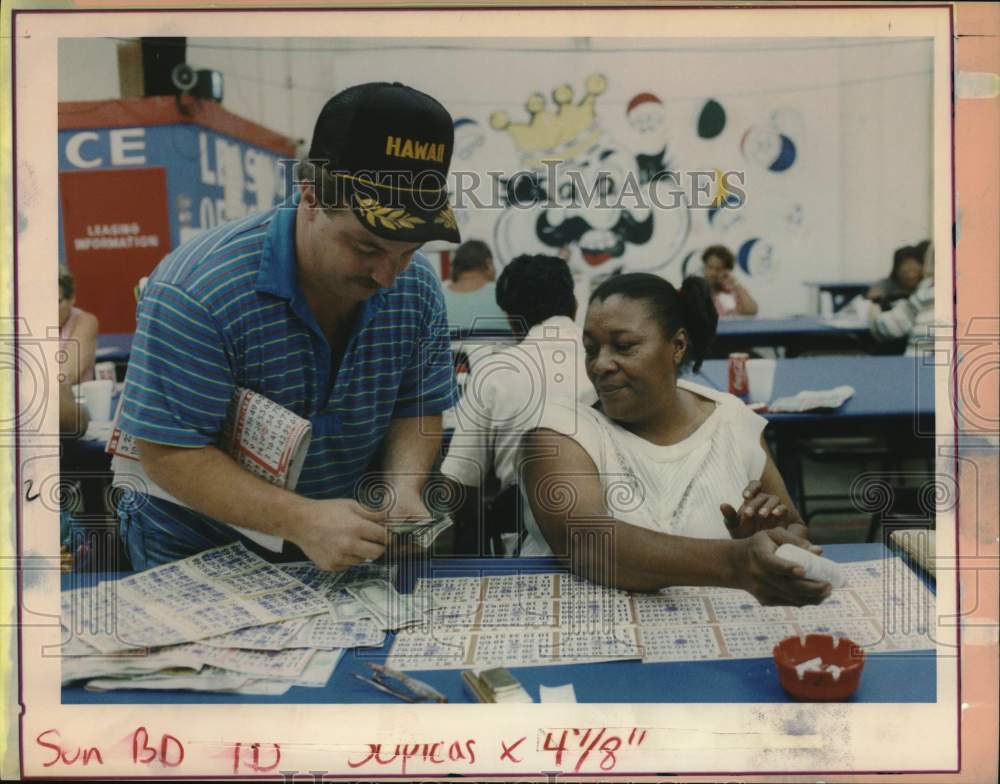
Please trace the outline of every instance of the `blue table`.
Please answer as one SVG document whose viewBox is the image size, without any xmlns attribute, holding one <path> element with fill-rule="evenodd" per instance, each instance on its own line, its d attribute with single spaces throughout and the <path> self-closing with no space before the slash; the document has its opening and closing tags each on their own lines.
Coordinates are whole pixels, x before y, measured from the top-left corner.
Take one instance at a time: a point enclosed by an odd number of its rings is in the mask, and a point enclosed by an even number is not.
<svg viewBox="0 0 1000 784">
<path fill-rule="evenodd" d="M 739 660 L 680 663 L 644 663 L 636 661 L 510 668 L 537 703 L 540 685 L 553 686 L 573 682 L 579 703 L 689 703 L 792 702 L 780 686 L 772 659 Z M 164 704 L 245 703 L 402 703 L 371 688 L 352 677 L 352 673 L 364 673 L 366 662 L 384 662 L 391 646 L 392 634 L 381 649 L 351 650 L 344 654 L 327 686 L 319 690 L 295 687 L 281 697 L 165 692 L 153 694 L 141 691 L 87 692 L 78 686 L 63 688 L 63 704 L 160 703 Z M 936 701 L 936 661 L 933 652 L 868 655 L 860 688 L 851 701 L 880 703 L 929 702 Z M 554 560 L 547 558 L 525 558 L 517 559 L 437 559 L 430 564 L 435 574 L 483 574 L 557 570 Z M 415 672 L 415 676 L 444 693 L 452 703 L 474 702 L 464 688 L 458 670 Z M 890 555 L 882 544 L 827 545 L 824 554 L 840 562 L 873 559 Z"/>
<path fill-rule="evenodd" d="M 923 358 L 911 356 L 832 356 L 777 359 L 772 400 L 793 395 L 805 389 L 821 390 L 848 384 L 855 389 L 855 395 L 836 411 L 816 411 L 797 413 L 764 413 L 765 418 L 776 425 L 833 422 L 843 425 L 847 420 L 899 419 L 932 418 L 934 414 L 934 366 L 926 363 Z M 698 376 L 690 376 L 692 380 L 724 391 L 728 389 L 728 360 L 705 360 Z"/>
<path fill-rule="evenodd" d="M 115 366 L 115 374 L 117 382 L 124 380 L 130 356 L 133 338 L 133 333 L 104 333 L 97 336 L 96 362 L 113 362 Z"/>
<path fill-rule="evenodd" d="M 710 357 L 724 357 L 733 352 L 746 352 L 755 346 L 784 347 L 786 356 L 794 356 L 807 349 L 845 350 L 866 351 L 873 343 L 868 326 L 844 326 L 831 323 L 816 315 L 805 315 L 776 319 L 753 317 L 727 317 L 719 320 L 716 338 L 710 349 Z"/>
<path fill-rule="evenodd" d="M 832 310 L 835 314 L 857 296 L 865 294 L 874 284 L 870 281 L 866 282 L 862 281 L 804 281 L 804 285 L 814 288 L 817 294 L 816 299 L 823 293 L 830 293 Z M 817 311 L 821 310 L 817 301 Z"/>
<path fill-rule="evenodd" d="M 888 439 L 896 453 L 912 452 L 915 442 L 920 453 L 933 451 L 933 438 L 920 439 L 918 434 L 934 434 L 935 368 L 921 357 L 907 356 L 826 356 L 818 357 L 777 359 L 772 400 L 793 395 L 804 389 L 828 389 L 843 385 L 853 386 L 855 395 L 835 411 L 813 411 L 798 413 L 762 413 L 769 423 L 768 432 L 774 448 L 775 461 L 794 500 L 798 501 L 801 484 L 801 458 L 797 444 L 799 439 L 820 436 L 852 436 L 876 433 Z M 690 376 L 693 381 L 724 390 L 728 389 L 728 360 L 706 360 L 697 376 Z"/>
<path fill-rule="evenodd" d="M 101 361 L 127 362 L 130 356 L 133 333 L 102 333 L 97 336 L 96 360 Z"/>
</svg>

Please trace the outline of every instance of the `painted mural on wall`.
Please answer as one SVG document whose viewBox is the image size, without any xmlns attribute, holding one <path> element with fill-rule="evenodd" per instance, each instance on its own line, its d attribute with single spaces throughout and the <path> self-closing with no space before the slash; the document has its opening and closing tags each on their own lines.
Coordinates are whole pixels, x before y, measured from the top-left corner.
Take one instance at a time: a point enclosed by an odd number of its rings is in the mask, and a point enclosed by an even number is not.
<svg viewBox="0 0 1000 784">
<path fill-rule="evenodd" d="M 563 83 L 552 90 L 550 101 L 541 92 L 529 95 L 524 116 L 516 117 L 503 110 L 492 112 L 488 124 L 493 133 L 505 134 L 517 159 L 500 184 L 504 208 L 496 218 L 491 231 L 495 253 L 501 264 L 521 253 L 545 253 L 563 255 L 580 278 L 602 278 L 619 271 L 657 271 L 667 266 L 683 246 L 691 226 L 688 206 L 676 197 L 678 186 L 671 173 L 661 100 L 649 92 L 635 97 L 628 108 L 628 119 L 644 142 L 635 146 L 624 145 L 601 121 L 600 97 L 608 87 L 606 77 L 594 73 L 585 79 L 583 94 L 577 98 L 571 85 Z M 486 131 L 479 129 L 465 143 L 466 131 L 457 126 L 464 139 L 456 142 L 456 149 L 465 151 Z"/>
<path fill-rule="evenodd" d="M 829 202 L 832 193 L 809 192 L 809 179 L 802 171 L 809 141 L 806 107 L 792 106 L 787 96 L 777 96 L 774 106 L 765 101 L 716 95 L 672 100 L 667 90 L 638 82 L 632 74 L 622 80 L 641 89 L 624 93 L 620 86 L 611 101 L 614 75 L 593 73 L 578 81 L 526 92 L 524 107 L 465 113 L 457 122 L 454 167 L 482 173 L 501 170 L 499 183 L 484 178 L 476 191 L 481 204 L 491 204 L 491 187 L 503 208 L 456 210 L 464 237 L 484 239 L 492 245 L 499 265 L 524 252 L 563 255 L 578 279 L 595 283 L 616 272 L 652 271 L 678 283 L 687 274 L 700 274 L 702 250 L 715 243 L 729 246 L 737 260 L 736 274 L 767 301 L 767 282 L 802 278 L 810 235 L 808 219 L 812 204 Z M 692 172 L 716 174 L 701 197 L 693 194 Z M 720 175 L 739 176 L 736 192 L 728 192 Z M 776 310 L 802 308 L 794 296 L 776 304 Z M 594 194 L 607 196 L 601 204 Z"/>
</svg>

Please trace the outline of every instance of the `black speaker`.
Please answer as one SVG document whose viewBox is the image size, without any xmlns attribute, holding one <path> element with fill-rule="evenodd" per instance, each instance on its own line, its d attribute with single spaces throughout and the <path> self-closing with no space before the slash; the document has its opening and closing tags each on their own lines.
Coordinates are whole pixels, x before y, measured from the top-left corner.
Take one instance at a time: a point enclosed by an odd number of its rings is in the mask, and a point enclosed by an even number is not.
<svg viewBox="0 0 1000 784">
<path fill-rule="evenodd" d="M 148 96 L 165 95 L 174 95 L 180 92 L 174 83 L 173 74 L 175 68 L 186 61 L 186 38 L 180 37 L 141 37 L 144 81 L 144 94 Z"/>
</svg>

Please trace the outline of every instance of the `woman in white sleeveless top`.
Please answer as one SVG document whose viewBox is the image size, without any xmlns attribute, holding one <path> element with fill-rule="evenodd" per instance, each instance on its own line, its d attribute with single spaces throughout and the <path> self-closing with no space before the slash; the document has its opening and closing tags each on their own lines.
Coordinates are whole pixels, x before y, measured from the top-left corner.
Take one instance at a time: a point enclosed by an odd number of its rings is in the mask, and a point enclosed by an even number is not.
<svg viewBox="0 0 1000 784">
<path fill-rule="evenodd" d="M 712 585 L 745 589 L 767 605 L 820 603 L 831 591 L 830 584 L 803 579 L 801 567 L 773 555 L 779 545 L 788 542 L 808 548 L 807 533 L 761 436 L 767 422 L 735 397 L 679 378 L 689 364 L 697 371 L 715 334 L 718 317 L 705 281 L 689 277 L 679 291 L 659 276 L 638 273 L 617 276 L 602 284 L 591 296 L 583 336 L 587 372 L 600 398 L 595 408 L 551 406 L 542 421 L 522 442 L 521 478 L 530 509 L 523 555 L 550 553 L 569 557 L 573 569 L 596 581 L 629 590 L 654 590 L 670 585 Z"/>
<path fill-rule="evenodd" d="M 59 301 L 58 306 L 61 356 L 60 363 L 60 383 L 71 385 L 94 379 L 94 371 L 98 330 L 98 317 L 75 306 L 75 283 L 74 278 L 68 267 L 61 265 L 59 269 Z"/>
</svg>

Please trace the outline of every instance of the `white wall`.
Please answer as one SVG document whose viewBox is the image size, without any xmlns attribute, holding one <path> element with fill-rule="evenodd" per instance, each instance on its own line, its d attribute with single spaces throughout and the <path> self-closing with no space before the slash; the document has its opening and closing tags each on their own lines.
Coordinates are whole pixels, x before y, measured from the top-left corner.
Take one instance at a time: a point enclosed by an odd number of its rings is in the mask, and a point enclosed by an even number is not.
<svg viewBox="0 0 1000 784">
<path fill-rule="evenodd" d="M 521 160 L 508 134 L 489 128 L 489 113 L 502 108 L 517 122 L 527 119 L 523 103 L 533 91 L 549 97 L 557 84 L 569 83 L 579 100 L 588 74 L 605 74 L 608 88 L 596 101 L 598 119 L 615 147 L 629 155 L 650 142 L 631 128 L 624 111 L 631 97 L 648 90 L 661 98 L 665 126 L 659 130 L 673 165 L 682 169 L 738 169 L 747 171 L 748 205 L 739 213 L 720 214 L 710 223 L 704 210 L 689 211 L 690 227 L 679 248 L 673 249 L 668 234 L 679 235 L 666 214 L 652 243 L 670 253 L 666 261 L 636 252 L 625 266 L 644 269 L 655 261 L 661 274 L 679 279 L 682 260 L 719 241 L 735 249 L 751 247 L 749 283 L 767 313 L 795 312 L 808 308 L 803 280 L 875 279 L 887 273 L 893 248 L 928 237 L 931 217 L 931 41 L 900 39 L 849 39 L 638 41 L 570 39 L 460 39 L 378 40 L 189 38 L 187 61 L 196 68 L 215 68 L 225 74 L 225 108 L 308 144 L 316 114 L 330 95 L 353 83 L 380 79 L 400 80 L 433 94 L 457 116 L 468 116 L 478 122 L 483 142 L 462 166 L 516 170 Z M 66 40 L 60 46 L 60 101 L 117 97 L 116 41 Z M 751 126 L 772 142 L 779 130 L 795 142 L 795 164 L 778 173 L 749 158 L 739 142 Z M 727 111 L 727 128 L 715 140 L 700 139 L 695 131 L 699 111 L 707 97 L 717 98 Z M 495 212 L 461 216 L 466 234 L 497 242 Z M 533 217 L 522 228 L 506 230 L 531 250 Z M 590 267 L 576 251 L 573 266 L 584 277 L 612 267 Z"/>
<path fill-rule="evenodd" d="M 78 101 L 116 99 L 120 97 L 117 52 L 118 41 L 111 39 L 87 38 L 61 38 L 58 45 L 59 67 L 58 91 L 59 101 Z"/>
<path fill-rule="evenodd" d="M 930 237 L 932 221 L 932 91 L 930 73 L 932 66 L 931 43 L 920 41 L 877 47 L 859 47 L 841 50 L 839 60 L 841 137 L 839 147 L 842 201 L 844 208 L 839 250 L 843 265 L 842 274 L 847 279 L 870 279 L 875 272 L 881 278 L 889 273 L 893 250 L 903 244 L 913 244 Z"/>
</svg>

